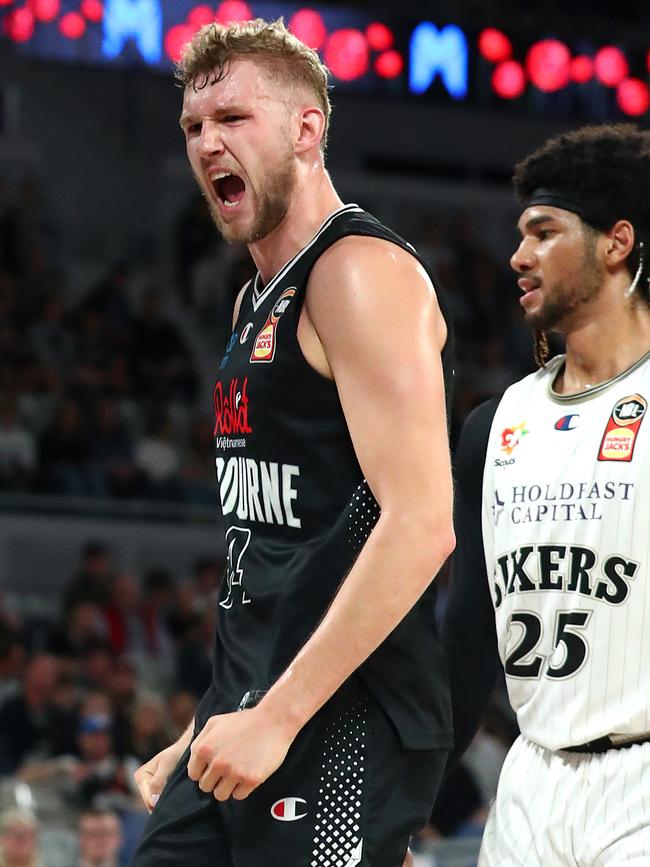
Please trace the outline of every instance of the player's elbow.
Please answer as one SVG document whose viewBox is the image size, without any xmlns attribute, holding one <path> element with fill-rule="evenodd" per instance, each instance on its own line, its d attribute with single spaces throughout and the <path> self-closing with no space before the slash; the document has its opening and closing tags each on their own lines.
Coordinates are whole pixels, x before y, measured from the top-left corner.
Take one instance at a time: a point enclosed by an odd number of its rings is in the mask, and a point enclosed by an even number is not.
<svg viewBox="0 0 650 867">
<path fill-rule="evenodd" d="M 456 544 L 456 540 L 451 515 L 435 510 L 425 510 L 418 515 L 411 515 L 411 525 L 417 537 L 413 542 L 415 549 L 419 551 L 425 560 L 425 566 L 430 575 L 435 575 L 445 561 L 453 552 Z"/>
</svg>

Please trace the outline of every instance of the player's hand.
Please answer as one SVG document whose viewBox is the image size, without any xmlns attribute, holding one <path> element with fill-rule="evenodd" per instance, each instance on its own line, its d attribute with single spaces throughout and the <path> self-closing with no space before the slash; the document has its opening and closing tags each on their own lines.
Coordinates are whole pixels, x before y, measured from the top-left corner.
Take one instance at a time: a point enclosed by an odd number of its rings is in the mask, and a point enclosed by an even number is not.
<svg viewBox="0 0 650 867">
<path fill-rule="evenodd" d="M 146 763 L 139 767 L 133 776 L 140 794 L 148 811 L 151 812 L 156 804 L 169 776 L 179 760 L 185 748 L 182 743 L 176 742 L 156 755 Z"/>
<path fill-rule="evenodd" d="M 296 733 L 291 731 L 285 721 L 268 713 L 263 707 L 259 706 L 253 708 L 211 717 L 192 744 L 188 766 L 188 775 L 205 792 L 213 792 L 216 800 L 225 801 L 231 796 L 238 800 L 243 800 L 277 770 L 284 760 Z"/>
</svg>

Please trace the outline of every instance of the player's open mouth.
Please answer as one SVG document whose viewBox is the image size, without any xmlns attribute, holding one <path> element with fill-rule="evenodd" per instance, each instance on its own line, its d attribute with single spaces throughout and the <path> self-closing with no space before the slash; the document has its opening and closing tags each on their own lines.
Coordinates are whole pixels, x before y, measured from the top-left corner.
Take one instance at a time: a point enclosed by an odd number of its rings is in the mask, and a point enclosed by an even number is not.
<svg viewBox="0 0 650 867">
<path fill-rule="evenodd" d="M 211 181 L 216 194 L 221 203 L 228 208 L 233 208 L 239 205 L 245 193 L 245 183 L 239 176 L 223 172 L 219 172 L 211 176 Z"/>
</svg>

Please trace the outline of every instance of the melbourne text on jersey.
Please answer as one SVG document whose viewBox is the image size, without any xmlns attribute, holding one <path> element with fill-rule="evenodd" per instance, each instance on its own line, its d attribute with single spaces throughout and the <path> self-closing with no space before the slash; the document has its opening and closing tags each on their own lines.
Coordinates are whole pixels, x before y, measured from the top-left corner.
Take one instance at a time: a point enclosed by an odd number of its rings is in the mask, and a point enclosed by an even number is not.
<svg viewBox="0 0 650 867">
<path fill-rule="evenodd" d="M 232 457 L 227 460 L 217 456 L 216 461 L 217 476 L 223 512 L 224 516 L 234 512 L 238 519 L 271 524 L 285 525 L 296 528 L 301 528 L 301 519 L 294 514 L 294 502 L 299 496 L 294 482 L 300 475 L 300 469 L 297 465 L 272 462 L 241 457 Z"/>
</svg>

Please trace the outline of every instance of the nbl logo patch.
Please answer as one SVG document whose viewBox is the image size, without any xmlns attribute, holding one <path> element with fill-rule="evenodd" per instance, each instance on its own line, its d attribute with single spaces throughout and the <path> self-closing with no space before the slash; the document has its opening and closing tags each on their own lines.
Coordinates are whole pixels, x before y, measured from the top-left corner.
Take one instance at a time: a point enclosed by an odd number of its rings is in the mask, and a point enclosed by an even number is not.
<svg viewBox="0 0 650 867">
<path fill-rule="evenodd" d="M 250 363 L 272 362 L 274 358 L 276 345 L 276 330 L 280 318 L 290 304 L 291 299 L 296 293 L 296 287 L 291 287 L 283 292 L 279 299 L 274 305 L 263 327 L 257 335 L 251 354 L 250 359 Z"/>
<path fill-rule="evenodd" d="M 602 440 L 598 456 L 598 461 L 617 461 L 630 462 L 633 456 L 636 439 L 647 408 L 647 402 L 640 394 L 634 394 L 626 397 L 616 403 L 609 418 Z"/>
</svg>

